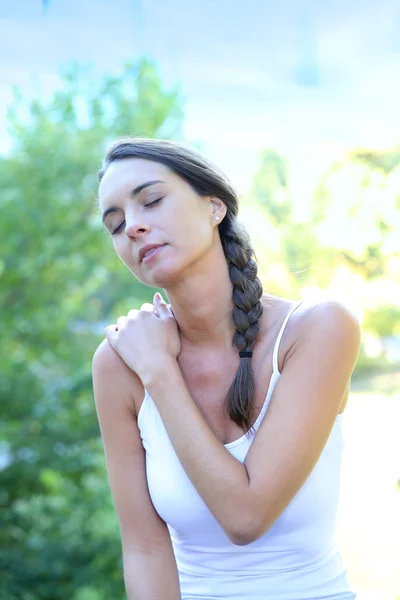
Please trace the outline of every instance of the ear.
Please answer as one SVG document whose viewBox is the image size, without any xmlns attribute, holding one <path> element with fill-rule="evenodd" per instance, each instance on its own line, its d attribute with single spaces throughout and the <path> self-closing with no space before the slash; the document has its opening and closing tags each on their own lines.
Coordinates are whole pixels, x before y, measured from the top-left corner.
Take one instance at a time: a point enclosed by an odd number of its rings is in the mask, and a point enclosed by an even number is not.
<svg viewBox="0 0 400 600">
<path fill-rule="evenodd" d="M 210 197 L 209 202 L 210 202 L 211 216 L 214 221 L 218 216 L 218 225 L 222 221 L 226 214 L 227 210 L 227 208 L 225 204 L 220 198 L 216 197 Z"/>
</svg>

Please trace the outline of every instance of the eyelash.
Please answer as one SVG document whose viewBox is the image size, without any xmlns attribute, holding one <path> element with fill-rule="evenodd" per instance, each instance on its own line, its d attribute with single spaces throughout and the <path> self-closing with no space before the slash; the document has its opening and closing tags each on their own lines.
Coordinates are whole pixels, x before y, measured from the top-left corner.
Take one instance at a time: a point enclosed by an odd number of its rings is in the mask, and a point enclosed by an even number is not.
<svg viewBox="0 0 400 600">
<path fill-rule="evenodd" d="M 161 197 L 143 206 L 146 207 L 150 207 L 154 206 L 160 202 L 163 198 L 164 197 Z M 125 221 L 123 221 L 115 230 L 111 232 L 111 235 L 114 235 L 118 233 L 122 230 L 122 228 L 125 223 Z"/>
</svg>

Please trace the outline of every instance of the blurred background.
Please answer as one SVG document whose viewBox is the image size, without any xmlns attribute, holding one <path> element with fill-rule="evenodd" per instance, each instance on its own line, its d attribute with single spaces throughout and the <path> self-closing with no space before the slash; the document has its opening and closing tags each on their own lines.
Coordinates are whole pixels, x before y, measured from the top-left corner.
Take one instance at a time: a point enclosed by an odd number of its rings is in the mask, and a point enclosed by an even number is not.
<svg viewBox="0 0 400 600">
<path fill-rule="evenodd" d="M 267 292 L 293 299 L 333 297 L 349 305 L 362 323 L 362 345 L 343 426 L 345 442 L 338 534 L 352 582 L 362 600 L 396 600 L 400 598 L 400 88 L 400 6 L 397 0 L 318 2 L 314 1 L 224 0 L 0 0 L 0 388 L 2 417 L 0 433 L 0 600 L 116 600 L 124 598 L 118 524 L 107 483 L 103 452 L 93 401 L 91 370 L 92 355 L 103 337 L 103 327 L 152 297 L 153 290 L 139 284 L 119 261 L 96 213 L 96 174 L 108 143 L 120 135 L 170 138 L 197 147 L 225 171 L 240 193 L 240 216 L 251 233 L 260 265 L 260 275 Z"/>
</svg>

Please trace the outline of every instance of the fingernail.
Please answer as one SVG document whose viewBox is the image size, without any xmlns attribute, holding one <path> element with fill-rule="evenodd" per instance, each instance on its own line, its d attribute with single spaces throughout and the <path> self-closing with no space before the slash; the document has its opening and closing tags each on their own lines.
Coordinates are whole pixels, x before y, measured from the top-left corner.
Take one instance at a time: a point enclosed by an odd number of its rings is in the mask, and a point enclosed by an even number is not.
<svg viewBox="0 0 400 600">
<path fill-rule="evenodd" d="M 162 297 L 160 293 L 158 291 L 155 295 L 155 296 L 158 300 L 162 300 Z"/>
</svg>

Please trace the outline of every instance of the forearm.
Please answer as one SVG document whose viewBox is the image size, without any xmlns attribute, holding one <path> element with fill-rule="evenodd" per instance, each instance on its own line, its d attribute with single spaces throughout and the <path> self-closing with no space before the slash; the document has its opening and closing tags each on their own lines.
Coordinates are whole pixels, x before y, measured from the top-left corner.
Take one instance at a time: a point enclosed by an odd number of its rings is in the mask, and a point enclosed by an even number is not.
<svg viewBox="0 0 400 600">
<path fill-rule="evenodd" d="M 125 586 L 128 600 L 164 600 L 181 600 L 178 572 L 175 560 L 171 553 L 165 552 L 160 552 L 152 554 L 142 553 L 138 552 L 124 558 L 124 574 Z"/>
<path fill-rule="evenodd" d="M 249 479 L 246 469 L 242 463 L 232 456 L 211 430 L 190 394 L 178 365 L 176 361 L 170 361 L 161 369 L 142 381 L 154 400 L 176 453 L 188 477 L 207 506 L 229 537 L 236 543 L 241 543 L 243 533 L 250 532 L 252 515 L 249 496 Z"/>
</svg>

